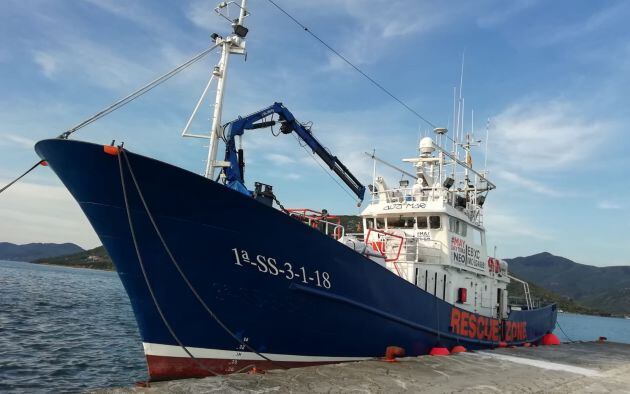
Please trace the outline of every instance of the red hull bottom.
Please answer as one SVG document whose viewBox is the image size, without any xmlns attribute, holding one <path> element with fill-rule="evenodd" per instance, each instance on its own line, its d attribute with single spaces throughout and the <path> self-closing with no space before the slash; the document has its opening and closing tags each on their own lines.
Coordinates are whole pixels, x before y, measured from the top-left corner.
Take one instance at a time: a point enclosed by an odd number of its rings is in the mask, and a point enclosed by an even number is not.
<svg viewBox="0 0 630 394">
<path fill-rule="evenodd" d="M 251 372 L 254 368 L 258 370 L 284 369 L 337 363 L 335 362 L 318 362 L 286 361 L 246 360 L 214 359 L 202 358 L 177 357 L 146 355 L 150 380 L 157 381 L 192 378 L 198 378 L 235 373 Z"/>
</svg>

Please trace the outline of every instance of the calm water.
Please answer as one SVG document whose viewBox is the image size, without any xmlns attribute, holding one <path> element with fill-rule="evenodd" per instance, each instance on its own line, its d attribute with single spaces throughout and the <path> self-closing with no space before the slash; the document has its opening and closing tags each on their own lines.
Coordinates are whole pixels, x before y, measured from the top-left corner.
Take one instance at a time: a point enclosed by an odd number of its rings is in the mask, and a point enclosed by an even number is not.
<svg viewBox="0 0 630 394">
<path fill-rule="evenodd" d="M 79 392 L 91 388 L 132 385 L 137 381 L 146 379 L 146 368 L 140 338 L 127 296 L 116 274 L 111 272 L 0 261 L 0 392 L 27 392 L 62 391 Z"/>
<path fill-rule="evenodd" d="M 141 343 L 128 299 L 116 274 L 108 272 L 0 261 L 0 392 L 80 392 L 90 388 L 119 387 L 131 386 L 137 381 L 146 379 L 146 369 Z M 593 340 L 605 335 L 609 340 L 630 343 L 630 320 L 566 314 L 559 314 L 559 323 L 571 340 Z M 568 340 L 559 330 L 555 330 L 562 340 Z"/>
</svg>

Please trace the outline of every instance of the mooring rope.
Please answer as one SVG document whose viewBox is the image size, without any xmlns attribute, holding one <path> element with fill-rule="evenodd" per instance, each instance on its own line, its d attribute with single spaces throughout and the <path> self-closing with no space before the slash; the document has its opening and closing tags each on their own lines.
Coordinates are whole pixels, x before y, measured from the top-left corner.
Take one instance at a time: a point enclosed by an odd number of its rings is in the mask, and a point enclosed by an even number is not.
<svg viewBox="0 0 630 394">
<path fill-rule="evenodd" d="M 12 181 L 0 189 L 0 193 L 4 192 L 6 190 L 21 179 L 40 165 L 41 165 L 46 162 L 44 161 L 46 160 L 41 160 L 36 163 L 30 168 Z"/>
<path fill-rule="evenodd" d="M 189 351 L 176 334 L 166 317 L 156 297 L 152 286 L 148 278 L 138 244 L 133 223 L 131 216 L 131 211 L 129 205 L 127 191 L 125 181 L 121 155 L 124 150 L 121 146 L 119 150 L 118 160 L 120 177 L 123 196 L 127 218 L 134 247 L 141 271 L 146 285 L 154 305 L 162 321 L 172 337 L 190 358 L 194 360 L 198 367 L 211 373 L 215 376 L 219 374 L 209 369 L 200 363 L 193 354 Z"/>
<path fill-rule="evenodd" d="M 556 324 L 563 334 L 569 341 L 570 342 L 577 342 L 574 340 L 570 338 L 563 329 L 558 321 L 556 319 Z"/>
<path fill-rule="evenodd" d="M 147 204 L 131 166 L 130 161 L 124 149 L 120 147 L 120 154 L 124 159 L 141 202 L 148 217 L 160 241 L 162 246 L 167 253 L 171 261 L 187 286 L 206 311 L 218 325 L 244 348 L 254 353 L 263 359 L 270 362 L 275 362 L 256 350 L 251 346 L 234 334 L 212 310 L 198 293 L 186 275 L 181 268 L 167 244 Z M 119 161 L 123 160 L 119 158 Z"/>
</svg>

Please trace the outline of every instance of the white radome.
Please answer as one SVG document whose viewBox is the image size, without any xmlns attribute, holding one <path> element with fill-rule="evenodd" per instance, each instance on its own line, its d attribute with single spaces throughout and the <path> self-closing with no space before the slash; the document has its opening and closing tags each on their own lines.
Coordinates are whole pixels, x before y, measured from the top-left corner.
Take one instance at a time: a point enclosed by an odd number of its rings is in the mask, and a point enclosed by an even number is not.
<svg viewBox="0 0 630 394">
<path fill-rule="evenodd" d="M 428 155 L 432 154 L 435 150 L 434 144 L 432 139 L 429 137 L 425 137 L 420 140 L 419 148 L 420 152 L 424 155 Z"/>
</svg>

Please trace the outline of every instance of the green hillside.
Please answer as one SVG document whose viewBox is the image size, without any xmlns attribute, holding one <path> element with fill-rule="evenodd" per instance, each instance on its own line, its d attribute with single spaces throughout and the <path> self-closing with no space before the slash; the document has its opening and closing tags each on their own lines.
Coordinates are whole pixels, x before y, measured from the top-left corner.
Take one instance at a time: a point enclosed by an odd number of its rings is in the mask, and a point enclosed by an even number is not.
<svg viewBox="0 0 630 394">
<path fill-rule="evenodd" d="M 105 270 L 115 270 L 114 266 L 103 245 L 99 247 L 89 250 L 57 257 L 43 258 L 33 261 L 33 263 L 51 265 L 57 265 L 70 267 L 87 268 Z"/>
<path fill-rule="evenodd" d="M 605 315 L 605 312 L 596 308 L 590 308 L 575 302 L 569 298 L 559 295 L 529 282 L 530 294 L 533 300 L 540 300 L 541 304 L 543 305 L 551 303 L 556 303 L 560 309 L 566 312 L 582 314 L 588 314 Z M 511 281 L 508 287 L 508 292 L 510 299 L 514 298 L 519 299 L 524 299 L 524 294 L 523 285 L 515 281 Z"/>
<path fill-rule="evenodd" d="M 611 314 L 630 314 L 630 266 L 599 267 L 575 263 L 571 260 L 545 252 L 530 256 L 508 259 L 510 273 L 516 276 L 584 306 Z"/>
</svg>

